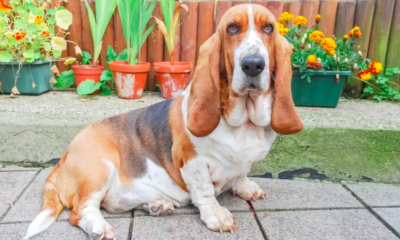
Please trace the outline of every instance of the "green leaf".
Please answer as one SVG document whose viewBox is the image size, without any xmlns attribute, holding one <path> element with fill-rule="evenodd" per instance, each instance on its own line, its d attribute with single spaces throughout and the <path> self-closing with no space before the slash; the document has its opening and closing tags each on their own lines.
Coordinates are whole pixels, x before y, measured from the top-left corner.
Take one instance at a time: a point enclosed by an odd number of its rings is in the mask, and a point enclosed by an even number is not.
<svg viewBox="0 0 400 240">
<path fill-rule="evenodd" d="M 60 58 L 62 56 L 62 52 L 58 50 L 53 50 L 53 54 L 54 58 Z"/>
<path fill-rule="evenodd" d="M 52 25 L 56 24 L 56 19 L 53 17 L 48 17 L 47 20 L 48 23 Z"/>
<path fill-rule="evenodd" d="M 51 50 L 51 45 L 49 43 L 45 42 L 42 43 L 42 44 L 45 51 L 47 51 L 47 52 Z"/>
<path fill-rule="evenodd" d="M 112 72 L 109 70 L 104 70 L 101 75 L 100 81 L 103 82 L 110 81 L 111 79 L 111 82 L 114 78 Z"/>
<path fill-rule="evenodd" d="M 46 12 L 46 14 L 50 16 L 54 16 L 56 11 L 53 9 L 47 9 Z"/>
<path fill-rule="evenodd" d="M 38 29 L 37 25 L 33 23 L 31 25 L 30 23 L 27 29 L 27 33 L 31 35 L 33 35 Z"/>
<path fill-rule="evenodd" d="M 65 30 L 67 30 L 72 23 L 73 18 L 72 13 L 67 10 L 58 10 L 57 12 L 56 10 L 55 17 L 56 21 L 56 25 Z"/>
<path fill-rule="evenodd" d="M 26 58 L 34 58 L 34 50 L 32 49 L 28 49 L 30 50 L 27 50 L 23 52 L 23 56 Z"/>
<path fill-rule="evenodd" d="M 34 59 L 36 60 L 40 58 L 41 57 L 41 53 L 39 52 L 35 52 L 34 55 Z"/>
<path fill-rule="evenodd" d="M 82 64 L 90 64 L 91 62 L 92 56 L 89 52 L 85 51 L 82 51 Z"/>
<path fill-rule="evenodd" d="M 117 56 L 116 52 L 115 51 L 112 46 L 108 46 L 107 53 L 108 61 L 115 61 L 115 60 Z"/>
<path fill-rule="evenodd" d="M 0 62 L 9 62 L 13 60 L 13 58 L 12 54 L 8 51 L 1 51 L 0 54 Z"/>
<path fill-rule="evenodd" d="M 56 78 L 57 83 L 55 84 L 55 88 L 61 88 L 59 89 L 67 88 L 74 84 L 75 84 L 75 77 L 73 71 L 74 70 L 70 70 L 62 72 L 60 76 Z"/>
<path fill-rule="evenodd" d="M 33 12 L 34 15 L 37 16 L 44 16 L 44 9 L 42 8 L 36 8 Z"/>
<path fill-rule="evenodd" d="M 80 95 L 87 95 L 92 93 L 99 89 L 101 89 L 100 88 L 102 84 L 100 83 L 95 83 L 94 80 L 90 80 L 90 79 L 82 82 L 77 89 L 77 93 Z"/>
<path fill-rule="evenodd" d="M 127 61 L 128 59 L 128 51 L 129 50 L 125 49 L 117 56 L 116 61 Z"/>
<path fill-rule="evenodd" d="M 100 94 L 98 95 L 103 96 L 110 96 L 112 92 L 111 91 L 110 87 L 109 87 L 105 85 L 101 86 L 100 90 Z"/>
</svg>

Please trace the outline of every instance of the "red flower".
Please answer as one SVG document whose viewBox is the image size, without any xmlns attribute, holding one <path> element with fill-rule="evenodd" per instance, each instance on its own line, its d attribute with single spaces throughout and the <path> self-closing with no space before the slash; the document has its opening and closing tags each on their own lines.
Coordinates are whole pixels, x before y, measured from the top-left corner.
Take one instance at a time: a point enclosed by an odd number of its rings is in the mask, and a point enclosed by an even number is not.
<svg viewBox="0 0 400 240">
<path fill-rule="evenodd" d="M 5 0 L 0 0 L 0 11 L 6 13 L 8 13 L 10 9 L 11 10 L 14 9 L 10 6 L 5 4 L 4 1 Z"/>
</svg>

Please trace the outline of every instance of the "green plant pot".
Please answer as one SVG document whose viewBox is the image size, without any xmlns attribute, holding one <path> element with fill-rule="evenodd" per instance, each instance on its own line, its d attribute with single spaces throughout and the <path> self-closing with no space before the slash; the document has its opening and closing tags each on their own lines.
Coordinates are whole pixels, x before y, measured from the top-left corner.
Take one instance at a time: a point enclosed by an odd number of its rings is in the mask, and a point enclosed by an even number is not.
<svg viewBox="0 0 400 240">
<path fill-rule="evenodd" d="M 326 107 L 330 107 L 334 108 L 338 105 L 339 99 L 341 93 L 346 79 L 351 73 L 351 71 L 318 71 L 308 70 L 301 73 L 299 70 L 293 70 L 292 87 L 292 93 L 294 102 L 296 106 Z M 339 81 L 337 81 L 336 76 L 339 72 Z M 310 77 L 302 77 L 306 74 L 310 75 Z"/>
<path fill-rule="evenodd" d="M 49 91 L 52 89 L 52 84 L 49 82 L 53 74 L 50 69 L 52 68 L 51 61 L 47 60 L 40 60 L 32 63 L 23 63 L 17 82 L 17 87 L 18 91 L 22 94 L 29 95 L 39 95 Z M 12 62 L 8 63 L 0 62 L 0 80 L 2 84 L 1 90 L 6 94 L 9 94 L 14 86 L 15 77 L 19 66 L 19 62 Z M 32 82 L 35 82 L 36 87 L 34 89 Z"/>
</svg>

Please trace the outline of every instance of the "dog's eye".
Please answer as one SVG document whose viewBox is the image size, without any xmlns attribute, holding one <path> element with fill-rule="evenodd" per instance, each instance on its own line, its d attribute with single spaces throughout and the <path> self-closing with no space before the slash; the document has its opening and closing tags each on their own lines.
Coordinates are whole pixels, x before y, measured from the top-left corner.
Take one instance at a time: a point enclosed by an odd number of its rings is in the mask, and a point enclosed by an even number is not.
<svg viewBox="0 0 400 240">
<path fill-rule="evenodd" d="M 263 31 L 264 33 L 268 34 L 272 33 L 274 28 L 272 24 L 266 24 L 265 26 L 264 24 Z"/>
<path fill-rule="evenodd" d="M 238 25 L 234 24 L 230 24 L 227 29 L 227 32 L 231 35 L 232 35 L 236 34 L 240 32 L 240 27 Z"/>
</svg>

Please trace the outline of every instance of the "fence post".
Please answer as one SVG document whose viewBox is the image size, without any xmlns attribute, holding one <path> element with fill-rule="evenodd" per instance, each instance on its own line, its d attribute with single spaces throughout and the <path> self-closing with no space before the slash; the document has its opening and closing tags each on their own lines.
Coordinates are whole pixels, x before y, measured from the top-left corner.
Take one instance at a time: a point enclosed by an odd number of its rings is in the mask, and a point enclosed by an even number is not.
<svg viewBox="0 0 400 240">
<path fill-rule="evenodd" d="M 332 37 L 334 33 L 336 19 L 337 17 L 337 12 L 338 4 L 339 0 L 321 0 L 319 12 L 321 15 L 321 21 L 318 27 L 318 29 L 322 31 L 324 33 L 326 37 Z M 310 19 L 311 22 L 311 20 L 315 21 L 315 19 Z"/>
<path fill-rule="evenodd" d="M 337 12 L 335 28 L 335 35 L 340 38 L 344 36 L 346 34 L 353 28 L 356 8 L 356 0 L 341 0 L 338 4 L 338 8 Z"/>
<path fill-rule="evenodd" d="M 81 9 L 81 2 L 79 1 L 67 1 L 69 2 L 64 2 L 65 7 L 72 13 L 73 17 L 73 23 L 69 28 L 69 30 L 68 30 L 70 34 L 68 35 L 67 39 L 74 42 L 79 45 L 80 48 L 83 48 L 82 28 Z M 72 56 L 76 56 L 75 53 L 75 49 L 74 51 L 75 44 L 71 43 L 68 43 L 68 55 L 72 57 Z"/>
<path fill-rule="evenodd" d="M 307 18 L 308 22 L 307 23 L 307 27 L 312 28 L 310 27 L 314 27 L 315 23 L 315 20 L 316 16 L 319 12 L 320 0 L 303 0 L 301 5 L 301 9 L 300 14 L 301 15 Z"/>
<path fill-rule="evenodd" d="M 301 7 L 301 0 L 287 0 L 286 4 L 285 5 L 285 11 L 289 12 L 289 13 L 293 14 L 294 18 L 300 15 Z"/>
<path fill-rule="evenodd" d="M 283 0 L 274 0 L 272 1 L 268 0 L 267 2 L 267 6 L 268 10 L 272 12 L 272 13 L 275 17 L 276 21 L 279 21 L 279 18 L 284 11 L 285 3 L 285 1 Z"/>
<path fill-rule="evenodd" d="M 220 0 L 222 1 L 218 1 L 216 7 L 216 14 L 215 25 L 215 29 L 216 29 L 223 16 L 228 10 L 231 6 L 232 8 L 232 1 L 230 0 Z"/>
<path fill-rule="evenodd" d="M 212 36 L 214 32 L 214 8 L 215 2 L 212 0 L 208 0 L 204 1 L 199 1 L 198 10 L 198 28 L 197 26 L 198 31 L 197 42 L 197 53 L 196 55 L 198 56 L 201 45 L 208 40 L 208 38 Z"/>
<path fill-rule="evenodd" d="M 198 5 L 197 1 L 188 1 L 184 3 L 188 5 L 189 10 L 188 15 L 183 20 L 181 35 L 181 60 L 185 62 L 191 62 L 193 67 L 190 78 L 191 80 L 195 69 L 196 61 L 197 36 L 198 14 Z"/>
<path fill-rule="evenodd" d="M 389 68 L 399 67 L 400 69 L 400 41 L 399 43 L 400 37 L 400 0 L 396 0 L 396 1 L 392 23 L 389 42 L 387 58 L 386 59 L 386 67 Z M 392 80 L 395 84 L 391 84 L 394 89 L 399 90 L 400 90 L 400 76 L 396 75 L 398 76 L 393 76 Z"/>
</svg>

